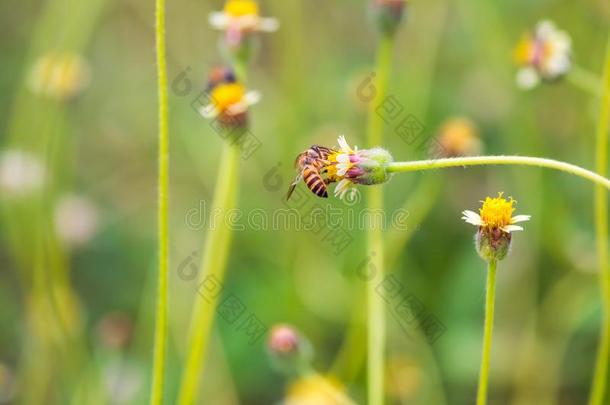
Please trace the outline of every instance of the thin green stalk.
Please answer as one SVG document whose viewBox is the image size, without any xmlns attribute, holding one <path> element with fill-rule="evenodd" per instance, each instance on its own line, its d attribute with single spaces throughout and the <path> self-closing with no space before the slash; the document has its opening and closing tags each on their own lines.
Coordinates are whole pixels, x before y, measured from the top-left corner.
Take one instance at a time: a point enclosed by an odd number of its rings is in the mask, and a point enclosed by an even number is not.
<svg viewBox="0 0 610 405">
<path fill-rule="evenodd" d="M 610 190 L 610 180 L 605 177 L 591 171 L 575 165 L 551 159 L 534 157 L 516 156 L 477 156 L 473 157 L 462 157 L 424 160 L 404 162 L 394 162 L 388 164 L 387 169 L 389 173 L 420 171 L 444 168 L 489 165 L 500 165 L 531 166 L 535 167 L 548 168 L 564 172 L 586 179 L 609 190 Z"/>
<path fill-rule="evenodd" d="M 576 87 L 584 91 L 592 94 L 597 96 L 601 94 L 600 91 L 601 82 L 599 78 L 594 74 L 577 65 L 571 66 L 570 72 L 566 76 L 567 81 Z"/>
<path fill-rule="evenodd" d="M 384 101 L 387 93 L 388 79 L 391 67 L 393 46 L 394 41 L 392 35 L 382 35 L 377 49 L 376 60 L 374 84 L 376 91 L 375 96 L 369 107 L 369 111 L 367 131 L 368 141 L 369 145 L 382 145 L 383 135 L 384 121 L 380 115 L 376 112 L 377 107 Z"/>
<path fill-rule="evenodd" d="M 490 261 L 488 265 L 487 283 L 486 290 L 485 319 L 483 344 L 477 398 L 476 405 L 485 405 L 487 402 L 487 397 L 488 379 L 492 338 L 494 315 L 495 293 L 497 261 Z"/>
<path fill-rule="evenodd" d="M 608 196 L 603 187 L 597 186 L 595 190 L 594 204 L 597 251 L 599 270 L 599 281 L 602 300 L 602 316 L 600 338 L 597 354 L 595 369 L 589 401 L 590 405 L 601 405 L 604 401 L 607 387 L 610 348 L 610 273 L 608 251 Z M 606 55 L 602 97 L 596 137 L 596 172 L 603 176 L 607 176 L 608 156 L 608 138 L 610 115 L 610 41 L 609 39 Z"/>
<path fill-rule="evenodd" d="M 156 0 L 156 40 L 159 114 L 158 181 L 158 280 L 157 303 L 155 325 L 154 357 L 150 403 L 154 405 L 162 404 L 163 399 L 164 377 L 166 358 L 166 345 L 168 330 L 168 310 L 167 306 L 168 294 L 168 270 L 169 266 L 168 251 L 168 204 L 169 170 L 168 106 L 165 34 L 165 0 Z"/>
<path fill-rule="evenodd" d="M 377 282 L 369 281 L 366 286 L 368 309 L 368 332 L 367 349 L 368 361 L 367 366 L 368 388 L 368 405 L 383 405 L 384 379 L 384 364 L 386 325 L 383 299 L 376 291 Z M 377 49 L 375 77 L 376 94 L 369 110 L 367 134 L 369 145 L 383 144 L 383 137 L 384 121 L 376 111 L 377 107 L 382 103 L 386 96 L 388 78 L 391 66 L 393 45 L 393 35 L 382 35 Z M 372 264 L 377 271 L 375 276 L 377 280 L 383 279 L 384 269 L 384 257 L 382 227 L 380 223 L 373 224 L 367 235 L 368 252 L 372 255 Z M 372 213 L 383 209 L 383 190 L 379 188 L 372 188 L 367 194 L 367 204 Z"/>
<path fill-rule="evenodd" d="M 188 352 L 180 386 L 177 403 L 181 405 L 190 405 L 196 402 L 200 380 L 205 360 L 205 350 L 208 344 L 210 332 L 214 317 L 219 291 L 207 292 L 201 289 L 200 293 L 204 296 L 197 295 L 195 301 L 190 325 L 191 329 L 189 335 Z M 219 213 L 218 217 L 223 218 L 228 211 L 234 208 L 236 204 L 239 179 L 240 148 L 238 144 L 226 142 L 217 179 L 212 206 L 210 212 Z M 209 231 L 204 244 L 202 260 L 200 270 L 203 279 L 212 280 L 216 283 L 221 283 L 224 277 L 232 233 L 229 227 L 224 224 L 218 224 Z"/>
</svg>

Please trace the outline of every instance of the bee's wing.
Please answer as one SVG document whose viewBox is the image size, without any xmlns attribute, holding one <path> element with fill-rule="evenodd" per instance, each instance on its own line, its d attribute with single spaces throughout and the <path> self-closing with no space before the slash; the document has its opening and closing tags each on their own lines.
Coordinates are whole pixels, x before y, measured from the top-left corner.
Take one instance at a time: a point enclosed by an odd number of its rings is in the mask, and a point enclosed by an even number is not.
<svg viewBox="0 0 610 405">
<path fill-rule="evenodd" d="M 301 180 L 302 178 L 302 173 L 299 173 L 296 177 L 294 181 L 290 184 L 286 197 L 286 200 L 289 200 L 296 187 Z"/>
</svg>

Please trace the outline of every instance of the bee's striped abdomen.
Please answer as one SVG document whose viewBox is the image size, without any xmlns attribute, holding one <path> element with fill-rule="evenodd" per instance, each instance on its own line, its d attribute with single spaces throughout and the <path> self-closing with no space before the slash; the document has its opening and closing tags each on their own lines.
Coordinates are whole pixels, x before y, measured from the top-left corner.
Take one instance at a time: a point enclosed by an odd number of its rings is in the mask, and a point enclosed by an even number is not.
<svg viewBox="0 0 610 405">
<path fill-rule="evenodd" d="M 315 194 L 319 197 L 326 198 L 328 197 L 327 187 L 323 179 L 316 168 L 312 166 L 306 166 L 303 171 L 303 179 L 309 189 Z"/>
</svg>

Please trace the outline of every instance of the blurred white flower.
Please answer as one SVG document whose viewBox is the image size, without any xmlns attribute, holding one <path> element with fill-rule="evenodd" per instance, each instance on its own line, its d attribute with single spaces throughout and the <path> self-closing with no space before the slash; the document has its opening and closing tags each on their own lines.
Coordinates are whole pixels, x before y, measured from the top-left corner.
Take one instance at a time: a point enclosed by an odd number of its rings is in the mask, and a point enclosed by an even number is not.
<svg viewBox="0 0 610 405">
<path fill-rule="evenodd" d="M 571 67 L 571 38 L 567 33 L 558 29 L 552 21 L 544 20 L 537 24 L 533 33 L 528 33 L 524 35 L 514 51 L 515 62 L 521 67 L 517 74 L 517 82 L 518 86 L 524 89 L 529 89 L 534 87 L 541 81 L 552 81 L 568 73 Z"/>
<path fill-rule="evenodd" d="M 0 154 L 0 197 L 11 198 L 19 198 L 26 197 L 42 188 L 45 180 L 45 169 L 41 161 L 33 154 L 29 152 L 18 150 L 6 150 Z"/>
<path fill-rule="evenodd" d="M 29 86 L 31 91 L 35 94 L 49 97 L 58 100 L 66 100 L 74 97 L 82 92 L 88 84 L 90 79 L 90 69 L 88 64 L 84 58 L 77 54 L 69 52 L 49 52 L 39 57 L 34 64 L 30 73 L 29 80 Z"/>
<path fill-rule="evenodd" d="M 79 246 L 87 243 L 94 235 L 98 228 L 99 217 L 97 209 L 92 202 L 83 197 L 72 195 L 66 195 L 59 200 L 55 210 L 55 226 L 57 234 L 62 241 L 68 246 Z"/>
</svg>

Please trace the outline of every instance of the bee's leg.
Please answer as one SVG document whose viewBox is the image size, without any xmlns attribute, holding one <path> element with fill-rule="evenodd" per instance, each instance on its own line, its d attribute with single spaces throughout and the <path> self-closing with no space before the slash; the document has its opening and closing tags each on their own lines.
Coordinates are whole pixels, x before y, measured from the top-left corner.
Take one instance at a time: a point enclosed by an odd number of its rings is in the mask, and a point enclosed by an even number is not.
<svg viewBox="0 0 610 405">
<path fill-rule="evenodd" d="M 295 179 L 290 185 L 286 196 L 286 200 L 289 200 L 299 182 L 302 180 L 302 174 L 299 174 Z"/>
</svg>

